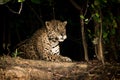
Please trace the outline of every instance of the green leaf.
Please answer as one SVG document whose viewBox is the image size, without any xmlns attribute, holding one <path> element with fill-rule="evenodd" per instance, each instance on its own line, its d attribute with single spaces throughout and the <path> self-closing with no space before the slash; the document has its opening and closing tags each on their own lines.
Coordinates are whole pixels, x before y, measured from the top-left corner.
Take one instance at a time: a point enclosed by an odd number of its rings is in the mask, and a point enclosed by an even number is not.
<svg viewBox="0 0 120 80">
<path fill-rule="evenodd" d="M 85 20 L 87 23 L 88 19 L 88 18 L 86 18 Z"/>
<path fill-rule="evenodd" d="M 2 5 L 10 1 L 11 0 L 0 0 L 0 5 Z"/>
<path fill-rule="evenodd" d="M 106 39 L 108 35 L 108 33 L 104 32 L 103 34 L 103 38 Z"/>
<path fill-rule="evenodd" d="M 84 16 L 82 15 L 79 16 L 81 17 L 79 18 L 84 19 Z"/>
<path fill-rule="evenodd" d="M 85 24 L 88 24 L 88 18 L 85 19 Z"/>
<path fill-rule="evenodd" d="M 114 18 L 113 21 L 113 27 L 116 28 L 117 28 L 117 24 Z"/>
<path fill-rule="evenodd" d="M 39 4 L 43 1 L 41 0 L 32 0 L 30 1 L 36 4 Z"/>
<path fill-rule="evenodd" d="M 112 35 L 114 35 L 116 31 L 115 32 L 115 28 L 113 28 L 111 32 Z"/>
<path fill-rule="evenodd" d="M 12 56 L 15 57 L 16 57 L 22 53 L 23 52 L 19 52 L 16 48 L 15 52 L 12 53 Z"/>
<path fill-rule="evenodd" d="M 90 7 L 95 8 L 93 4 L 90 5 L 92 6 Z"/>
<path fill-rule="evenodd" d="M 104 3 L 107 3 L 107 0 L 103 0 Z"/>
<path fill-rule="evenodd" d="M 86 30 L 90 33 L 91 33 L 91 30 L 89 29 Z"/>
<path fill-rule="evenodd" d="M 99 0 L 95 0 L 94 3 L 94 5 L 98 6 L 100 3 L 100 1 Z"/>
<path fill-rule="evenodd" d="M 97 13 L 95 13 L 95 16 L 97 17 L 101 16 Z"/>
<path fill-rule="evenodd" d="M 98 19 L 98 23 L 101 23 L 102 22 L 100 18 Z"/>
<path fill-rule="evenodd" d="M 18 2 L 24 2 L 26 0 L 18 0 Z"/>
</svg>

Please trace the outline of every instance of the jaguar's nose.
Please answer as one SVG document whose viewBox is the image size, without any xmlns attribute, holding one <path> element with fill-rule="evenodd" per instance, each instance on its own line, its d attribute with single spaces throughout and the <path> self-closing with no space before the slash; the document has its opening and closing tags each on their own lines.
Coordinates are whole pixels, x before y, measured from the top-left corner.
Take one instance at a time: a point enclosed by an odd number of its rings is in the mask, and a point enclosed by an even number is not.
<svg viewBox="0 0 120 80">
<path fill-rule="evenodd" d="M 63 39 L 66 39 L 68 37 L 65 35 L 64 34 Z"/>
<path fill-rule="evenodd" d="M 68 37 L 65 35 L 63 36 L 59 36 L 59 41 L 62 42 Z"/>
</svg>

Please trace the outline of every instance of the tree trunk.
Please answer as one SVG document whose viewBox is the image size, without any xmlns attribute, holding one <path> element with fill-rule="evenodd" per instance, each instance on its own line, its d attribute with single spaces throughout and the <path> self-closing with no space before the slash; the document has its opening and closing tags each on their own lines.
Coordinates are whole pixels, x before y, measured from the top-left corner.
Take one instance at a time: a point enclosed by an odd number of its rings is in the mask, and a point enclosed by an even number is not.
<svg viewBox="0 0 120 80">
<path fill-rule="evenodd" d="M 82 18 L 80 22 L 81 24 L 81 30 L 82 38 L 82 42 L 84 50 L 84 56 L 86 61 L 89 61 L 88 54 L 87 46 L 85 34 L 84 29 L 84 20 Z"/>
<path fill-rule="evenodd" d="M 88 54 L 87 46 L 85 34 L 84 29 L 84 19 L 80 18 L 81 28 L 82 40 L 82 42 L 84 50 L 84 56 L 86 61 L 89 61 Z M 70 0 L 70 1 L 74 7 L 75 7 L 78 11 L 79 9 L 80 15 L 84 16 L 86 15 L 83 15 L 83 12 L 81 8 L 74 0 Z"/>
</svg>

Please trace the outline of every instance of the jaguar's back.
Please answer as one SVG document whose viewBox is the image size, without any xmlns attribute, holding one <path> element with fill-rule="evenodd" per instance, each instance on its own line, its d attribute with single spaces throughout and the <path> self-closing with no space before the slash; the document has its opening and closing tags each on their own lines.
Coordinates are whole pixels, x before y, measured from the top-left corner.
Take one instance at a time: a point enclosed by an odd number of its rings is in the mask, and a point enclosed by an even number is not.
<svg viewBox="0 0 120 80">
<path fill-rule="evenodd" d="M 47 21 L 45 22 L 45 26 L 35 32 L 31 38 L 24 41 L 24 43 L 21 43 L 19 44 L 17 49 L 21 52 L 21 55 L 20 56 L 24 58 L 35 59 L 40 59 L 50 61 L 71 61 L 71 59 L 67 57 L 64 57 L 60 55 L 59 42 L 62 42 L 67 38 L 66 33 L 66 29 L 65 27 L 67 23 L 67 21 L 62 22 L 58 20 L 50 20 L 52 21 Z"/>
</svg>

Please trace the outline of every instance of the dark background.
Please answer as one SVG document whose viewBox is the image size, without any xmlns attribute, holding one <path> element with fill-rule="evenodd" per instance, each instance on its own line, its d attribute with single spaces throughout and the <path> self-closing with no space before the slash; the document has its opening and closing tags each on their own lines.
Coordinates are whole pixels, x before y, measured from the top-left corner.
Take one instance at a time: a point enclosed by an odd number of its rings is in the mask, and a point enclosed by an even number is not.
<svg viewBox="0 0 120 80">
<path fill-rule="evenodd" d="M 30 1 L 31 0 L 26 0 L 23 4 L 23 8 L 21 14 L 15 14 L 10 11 L 6 6 L 7 5 L 12 9 L 16 11 L 20 10 L 19 9 L 20 3 L 16 2 L 13 3 L 12 1 L 7 3 L 8 4 L 0 5 L 0 28 L 0 53 L 1 55 L 6 54 L 8 55 L 12 53 L 12 51 L 16 44 L 30 37 L 36 30 L 42 26 L 45 21 L 53 19 L 55 15 L 55 20 L 56 19 L 64 21 L 68 21 L 67 28 L 66 26 L 67 34 L 68 38 L 62 43 L 60 43 L 61 49 L 61 54 L 67 56 L 68 56 L 74 60 L 81 61 L 79 60 L 84 60 L 84 53 L 82 44 L 80 24 L 80 15 L 79 10 L 78 10 L 71 4 L 69 0 L 54 0 L 54 2 L 48 2 L 51 0 L 40 0 L 43 1 L 39 4 L 36 4 Z M 115 36 L 115 43 L 118 44 L 120 40 L 118 40 L 120 28 L 120 22 L 118 18 L 120 13 L 120 3 L 117 2 L 119 1 L 108 1 L 105 5 L 103 2 L 103 6 L 101 8 L 103 16 L 103 17 L 107 16 L 107 10 L 108 10 L 112 13 L 115 18 L 116 16 L 117 26 L 118 28 L 115 30 L 116 32 L 114 36 Z M 91 35 L 93 35 L 94 27 L 92 20 L 89 24 L 85 25 L 86 41 L 87 39 L 88 47 L 88 54 L 90 59 L 94 59 L 94 44 L 93 46 L 92 41 L 88 36 L 89 32 L 88 34 L 87 28 L 91 30 Z M 75 2 L 83 8 L 81 9 L 85 9 L 86 3 L 86 1 L 82 1 L 76 0 Z M 105 44 L 105 47 L 108 47 L 107 49 L 104 49 L 104 51 L 108 50 L 108 52 L 110 48 L 108 46 L 111 46 L 111 44 Z M 89 8 L 86 16 L 90 17 L 91 13 Z M 117 54 L 119 57 L 119 47 L 120 46 L 116 45 L 117 51 L 118 52 Z M 92 1 L 93 0 L 89 1 L 89 4 L 91 4 L 94 2 Z M 54 7 L 54 11 L 53 13 L 53 9 Z M 112 53 L 107 53 L 110 54 Z M 4 46 L 5 44 L 5 48 Z M 55 14 L 54 13 L 55 11 Z"/>
</svg>

